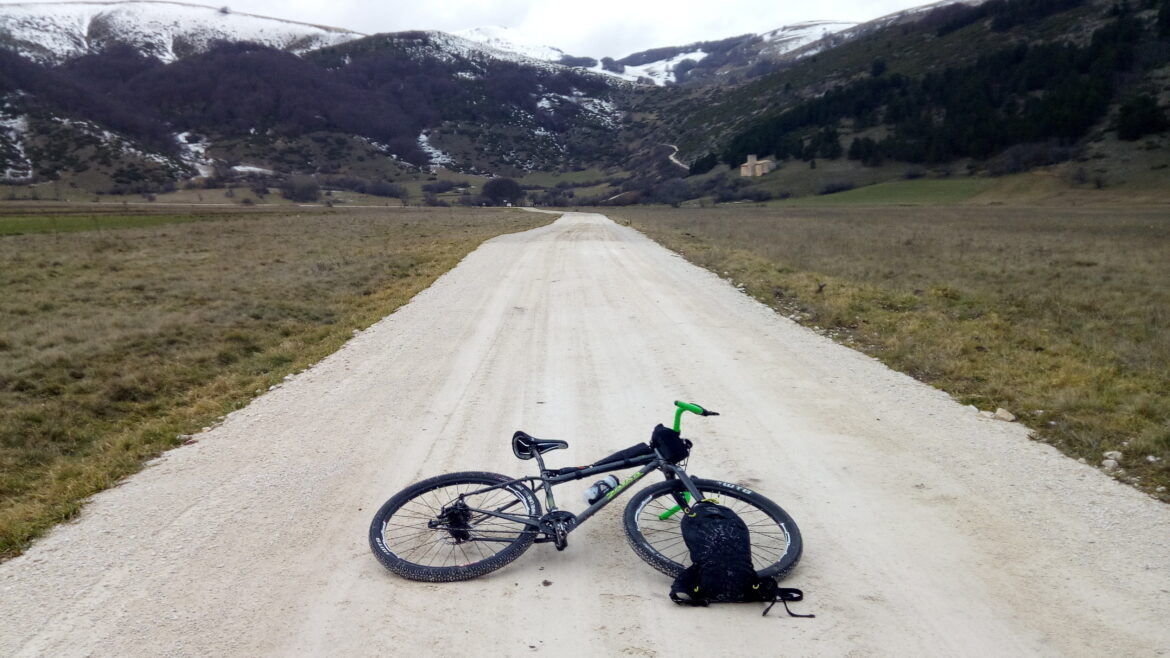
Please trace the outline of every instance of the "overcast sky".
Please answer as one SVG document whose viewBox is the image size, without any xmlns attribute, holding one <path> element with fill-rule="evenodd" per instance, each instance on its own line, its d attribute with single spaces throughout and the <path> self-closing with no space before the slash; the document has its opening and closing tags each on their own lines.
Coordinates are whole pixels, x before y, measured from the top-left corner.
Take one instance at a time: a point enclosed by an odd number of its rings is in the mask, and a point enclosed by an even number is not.
<svg viewBox="0 0 1170 658">
<path fill-rule="evenodd" d="M 536 0 L 226 0 L 222 2 L 235 11 L 346 28 L 365 33 L 426 29 L 449 31 L 485 26 L 503 26 L 515 30 L 526 42 L 557 47 L 572 55 L 617 57 L 658 46 L 672 46 L 748 33 L 759 33 L 800 22 L 823 19 L 862 22 L 907 8 L 928 4 L 934 0 L 821 0 L 817 2 L 782 0 L 587 0 L 580 2 Z M 193 4 L 223 5 L 206 0 L 192 0 Z M 13 0 L 0 0 L 5 5 Z"/>
</svg>

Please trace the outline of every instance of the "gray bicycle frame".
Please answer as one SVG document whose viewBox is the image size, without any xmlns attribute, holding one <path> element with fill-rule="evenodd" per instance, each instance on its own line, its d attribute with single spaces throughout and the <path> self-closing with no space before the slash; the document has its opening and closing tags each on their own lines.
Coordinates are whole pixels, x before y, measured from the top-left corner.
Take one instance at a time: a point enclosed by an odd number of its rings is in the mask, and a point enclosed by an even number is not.
<svg viewBox="0 0 1170 658">
<path fill-rule="evenodd" d="M 575 515 L 575 523 L 566 532 L 571 532 L 626 491 L 644 476 L 656 470 L 663 470 L 668 480 L 676 477 L 695 500 L 701 500 L 702 496 L 697 487 L 684 469 L 666 461 L 656 450 L 653 456 L 636 457 L 611 464 L 592 466 L 559 475 L 550 475 L 539 452 L 534 452 L 540 471 L 540 477 L 524 477 L 463 494 L 469 496 L 520 483 L 541 481 L 541 485 L 535 491 L 544 490 L 548 513 L 559 511 L 552 493 L 552 487 L 572 480 L 584 479 L 592 476 L 621 470 L 642 464 L 642 467 L 580 513 Z M 474 512 L 492 516 L 523 524 L 546 534 L 546 530 L 540 526 L 539 519 L 529 516 L 519 516 L 491 510 L 472 508 Z M 479 541 L 502 541 L 482 537 Z"/>
</svg>

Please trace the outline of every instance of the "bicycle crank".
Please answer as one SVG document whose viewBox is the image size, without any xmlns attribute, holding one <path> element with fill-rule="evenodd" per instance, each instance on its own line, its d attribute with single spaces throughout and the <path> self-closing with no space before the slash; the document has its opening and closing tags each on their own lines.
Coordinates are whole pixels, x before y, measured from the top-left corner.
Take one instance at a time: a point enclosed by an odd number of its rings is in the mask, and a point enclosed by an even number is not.
<svg viewBox="0 0 1170 658">
<path fill-rule="evenodd" d="M 559 552 L 567 547 L 567 535 L 577 524 L 576 516 L 570 512 L 562 510 L 557 510 L 544 515 L 540 521 L 541 530 L 552 537 L 554 545 Z"/>
</svg>

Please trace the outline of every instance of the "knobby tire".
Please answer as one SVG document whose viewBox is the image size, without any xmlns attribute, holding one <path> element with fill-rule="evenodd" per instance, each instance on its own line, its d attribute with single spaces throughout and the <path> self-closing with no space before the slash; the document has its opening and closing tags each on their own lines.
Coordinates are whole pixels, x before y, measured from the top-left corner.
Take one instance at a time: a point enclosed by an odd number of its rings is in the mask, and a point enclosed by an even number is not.
<svg viewBox="0 0 1170 658">
<path fill-rule="evenodd" d="M 456 502 L 461 493 L 471 508 L 487 509 L 516 516 L 540 518 L 540 505 L 530 488 L 518 482 L 482 494 L 466 495 L 481 489 L 514 480 L 504 475 L 484 472 L 458 472 L 434 477 L 411 485 L 387 501 L 374 516 L 369 531 L 369 542 L 374 555 L 389 571 L 411 580 L 430 582 L 449 582 L 476 578 L 507 565 L 526 551 L 535 539 L 535 531 L 519 523 L 484 514 L 470 515 L 463 521 L 452 522 L 441 515 L 441 510 Z"/>
<path fill-rule="evenodd" d="M 704 479 L 693 479 L 704 498 L 714 498 L 743 518 L 751 534 L 753 564 L 760 577 L 782 578 L 795 567 L 801 556 L 802 542 L 799 530 L 789 515 L 773 501 L 741 485 Z M 684 513 L 680 510 L 664 520 L 659 516 L 678 505 L 672 493 L 681 493 L 684 487 L 679 480 L 667 480 L 647 487 L 635 495 L 625 507 L 624 524 L 628 540 L 636 554 L 656 569 L 673 578 L 678 576 L 691 562 L 689 552 L 682 537 L 680 521 Z"/>
</svg>

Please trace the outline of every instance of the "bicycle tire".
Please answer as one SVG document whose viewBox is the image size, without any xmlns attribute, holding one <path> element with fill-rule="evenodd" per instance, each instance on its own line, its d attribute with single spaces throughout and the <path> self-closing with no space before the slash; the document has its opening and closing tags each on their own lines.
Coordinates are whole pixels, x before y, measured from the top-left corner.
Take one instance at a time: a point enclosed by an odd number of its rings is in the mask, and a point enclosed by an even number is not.
<svg viewBox="0 0 1170 658">
<path fill-rule="evenodd" d="M 803 545 L 799 530 L 792 518 L 775 502 L 741 485 L 713 480 L 693 479 L 704 498 L 715 498 L 738 514 L 748 526 L 751 536 L 753 565 L 760 577 L 782 578 L 795 567 L 801 556 Z M 679 511 L 662 520 L 661 514 L 677 505 L 672 493 L 685 490 L 680 480 L 668 480 L 647 487 L 635 495 L 626 506 L 623 520 L 627 537 L 635 553 L 656 569 L 669 576 L 676 577 L 691 563 L 689 552 L 682 538 Z"/>
<path fill-rule="evenodd" d="M 448 582 L 472 579 L 503 567 L 522 555 L 534 542 L 536 531 L 515 522 L 492 516 L 451 521 L 439 512 L 458 500 L 459 495 L 514 480 L 507 476 L 485 472 L 459 472 L 434 477 L 411 485 L 388 500 L 373 517 L 369 532 L 370 547 L 377 559 L 393 573 L 411 580 L 429 582 Z M 541 507 L 531 489 L 522 483 L 515 483 L 466 499 L 470 507 L 503 511 L 518 516 L 540 517 Z M 518 502 L 524 509 L 515 509 Z"/>
</svg>

